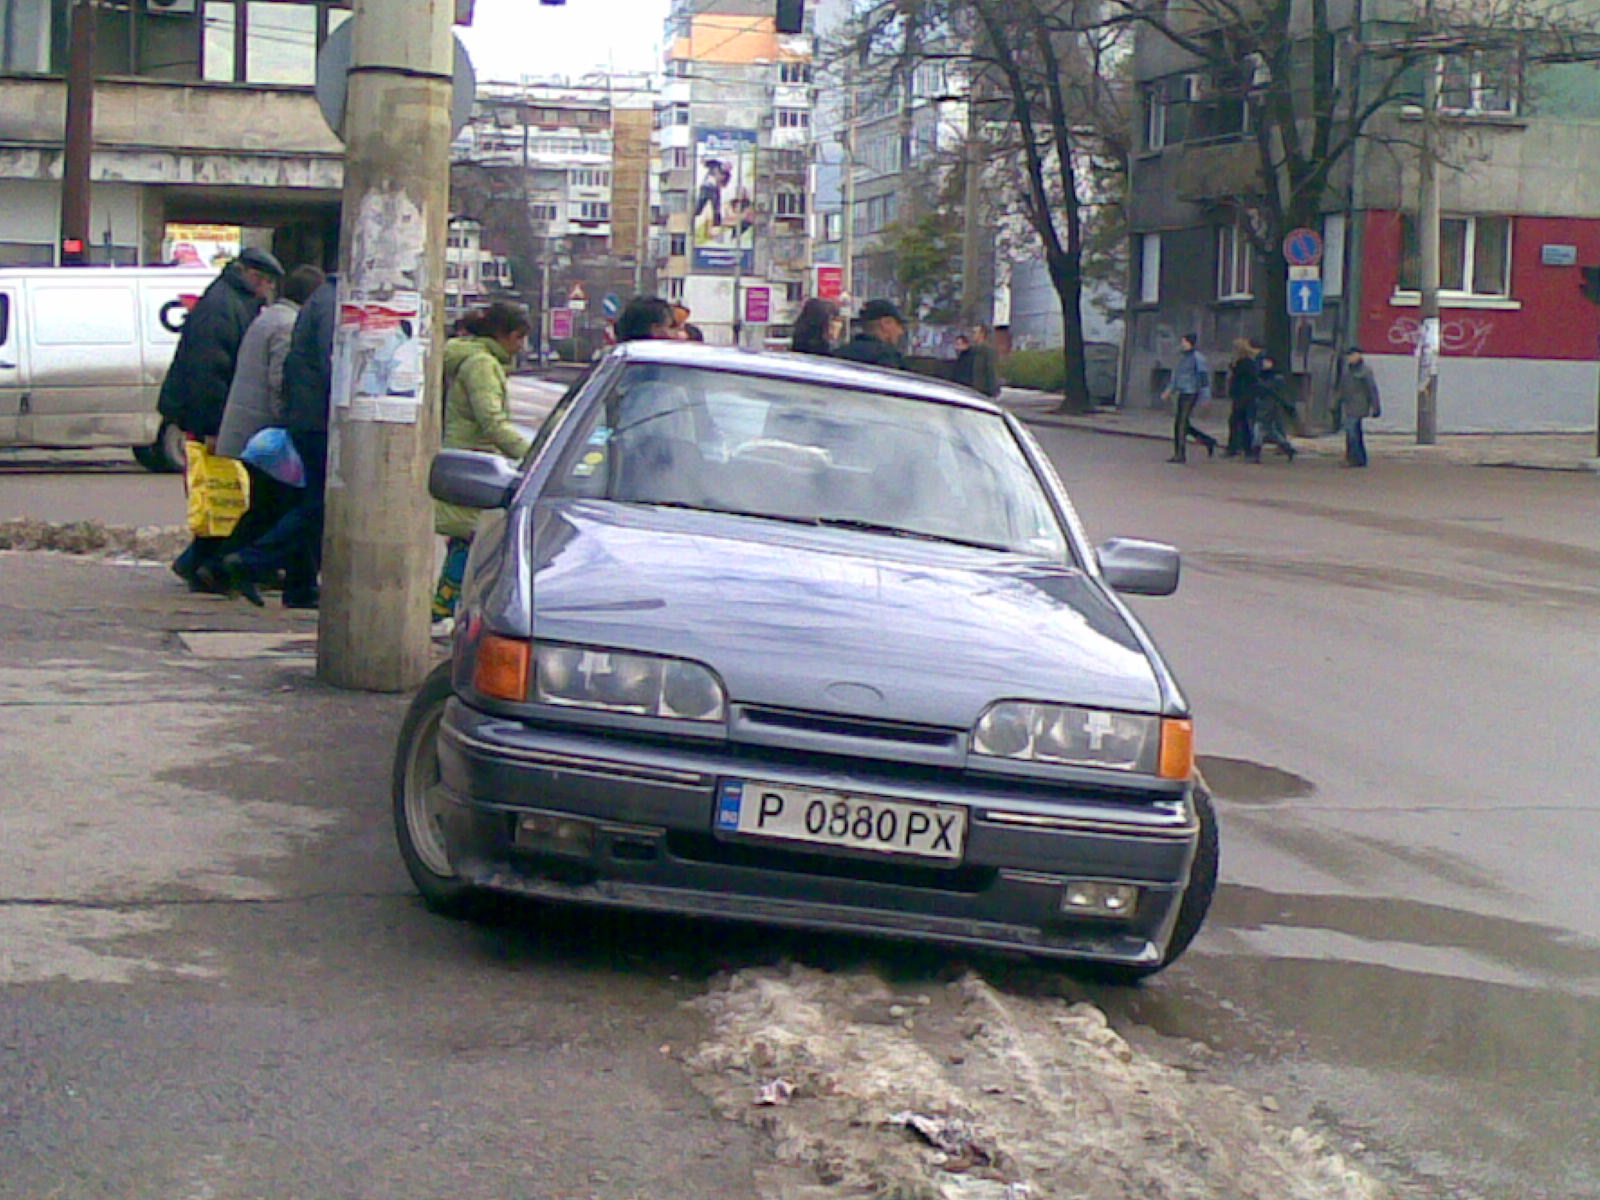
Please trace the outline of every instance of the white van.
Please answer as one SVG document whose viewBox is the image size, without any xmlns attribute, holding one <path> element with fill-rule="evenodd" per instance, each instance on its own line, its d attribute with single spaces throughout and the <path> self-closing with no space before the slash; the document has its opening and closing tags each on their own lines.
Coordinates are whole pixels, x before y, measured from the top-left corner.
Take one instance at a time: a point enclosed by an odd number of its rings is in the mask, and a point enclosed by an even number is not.
<svg viewBox="0 0 1600 1200">
<path fill-rule="evenodd" d="M 180 470 L 184 466 L 183 434 L 174 427 L 164 425 L 157 412 L 157 399 L 187 312 L 216 277 L 215 271 L 165 268 L 0 268 L 0 447 L 73 448 L 128 445 L 141 465 L 155 471 Z"/>
</svg>

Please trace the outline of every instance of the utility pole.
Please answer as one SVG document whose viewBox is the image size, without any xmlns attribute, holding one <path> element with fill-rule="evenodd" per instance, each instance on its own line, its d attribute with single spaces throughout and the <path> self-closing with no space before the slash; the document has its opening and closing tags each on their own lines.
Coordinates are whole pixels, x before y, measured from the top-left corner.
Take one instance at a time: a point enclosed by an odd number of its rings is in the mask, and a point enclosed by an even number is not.
<svg viewBox="0 0 1600 1200">
<path fill-rule="evenodd" d="M 1440 59 L 1430 55 L 1425 62 L 1423 114 L 1419 170 L 1419 208 L 1418 223 L 1420 283 L 1420 300 L 1417 360 L 1416 443 L 1429 446 L 1437 442 L 1438 373 L 1441 344 L 1439 291 L 1440 285 L 1440 227 L 1441 221 L 1438 170 L 1439 136 L 1438 120 Z M 1424 16 L 1430 35 L 1433 30 L 1434 0 L 1428 0 Z"/>
<path fill-rule="evenodd" d="M 59 265 L 87 265 L 91 211 L 90 194 L 94 95 L 94 67 L 98 10 L 95 0 L 74 0 L 71 10 L 70 42 L 60 215 Z"/>
<path fill-rule="evenodd" d="M 988 272 L 980 268 L 984 227 L 981 188 L 982 164 L 982 146 L 979 140 L 976 112 L 977 101 L 969 95 L 967 99 L 967 129 L 963 145 L 964 171 L 962 278 L 961 317 L 966 326 L 988 325 L 992 317 L 992 288 L 985 294 L 985 284 Z"/>
<path fill-rule="evenodd" d="M 429 597 L 436 565 L 427 476 L 439 439 L 438 351 L 442 345 L 444 255 L 448 202 L 453 54 L 452 5 L 439 0 L 355 0 L 345 122 L 346 152 L 339 288 L 340 316 L 335 338 L 318 675 L 334 686 L 396 692 L 414 687 L 430 668 Z"/>
</svg>

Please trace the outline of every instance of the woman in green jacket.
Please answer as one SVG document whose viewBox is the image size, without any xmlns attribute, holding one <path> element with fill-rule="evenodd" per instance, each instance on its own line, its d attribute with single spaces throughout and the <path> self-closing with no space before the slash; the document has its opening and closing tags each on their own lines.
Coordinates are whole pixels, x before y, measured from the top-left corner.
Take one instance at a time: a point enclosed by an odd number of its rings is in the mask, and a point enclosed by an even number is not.
<svg viewBox="0 0 1600 1200">
<path fill-rule="evenodd" d="M 497 302 L 463 320 L 468 336 L 449 339 L 444 350 L 445 401 L 443 447 L 496 453 L 518 461 L 527 453 L 531 439 L 511 422 L 507 394 L 507 369 L 524 347 L 531 326 L 527 313 L 518 306 Z M 449 627 L 438 628 L 438 623 L 452 620 L 463 580 L 468 551 L 479 511 L 436 501 L 435 531 L 448 539 L 446 557 L 433 600 L 432 615 L 438 633 L 449 633 Z"/>
</svg>

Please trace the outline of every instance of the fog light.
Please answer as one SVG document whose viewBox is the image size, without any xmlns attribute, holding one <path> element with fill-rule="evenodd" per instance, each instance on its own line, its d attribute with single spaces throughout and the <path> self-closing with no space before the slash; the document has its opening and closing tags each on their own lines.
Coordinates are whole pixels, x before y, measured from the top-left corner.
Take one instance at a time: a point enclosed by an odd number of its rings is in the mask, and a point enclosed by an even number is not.
<svg viewBox="0 0 1600 1200">
<path fill-rule="evenodd" d="M 1133 885 L 1074 879 L 1066 884 L 1061 897 L 1061 911 L 1068 914 L 1124 918 L 1132 915 L 1137 905 L 1139 889 Z"/>
<path fill-rule="evenodd" d="M 518 818 L 514 839 L 517 847 L 561 856 L 588 858 L 592 856 L 595 842 L 594 826 L 587 821 L 544 813 L 523 814 Z"/>
</svg>

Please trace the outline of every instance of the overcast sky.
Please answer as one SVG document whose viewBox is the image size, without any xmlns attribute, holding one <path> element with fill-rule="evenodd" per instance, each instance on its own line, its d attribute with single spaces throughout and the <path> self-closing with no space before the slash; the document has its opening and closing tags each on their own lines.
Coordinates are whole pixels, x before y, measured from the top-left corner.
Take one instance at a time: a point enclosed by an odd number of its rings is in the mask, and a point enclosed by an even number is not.
<svg viewBox="0 0 1600 1200">
<path fill-rule="evenodd" d="M 515 80 L 524 75 L 565 75 L 575 78 L 595 69 L 648 70 L 659 67 L 659 45 L 670 0 L 568 0 L 564 6 L 546 6 L 534 0 L 476 0 L 473 26 L 459 31 L 471 57 L 479 80 Z"/>
</svg>

